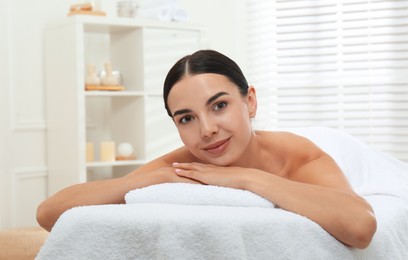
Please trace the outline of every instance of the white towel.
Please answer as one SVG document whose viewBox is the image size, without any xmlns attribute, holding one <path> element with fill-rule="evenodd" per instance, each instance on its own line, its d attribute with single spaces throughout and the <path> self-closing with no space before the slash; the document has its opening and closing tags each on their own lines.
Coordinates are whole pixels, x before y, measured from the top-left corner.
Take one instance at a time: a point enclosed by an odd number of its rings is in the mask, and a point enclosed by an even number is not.
<svg viewBox="0 0 408 260">
<path fill-rule="evenodd" d="M 388 259 L 403 260 L 408 259 L 408 205 L 399 198 L 381 195 L 382 196 L 368 196 L 367 200 L 372 204 L 377 216 L 378 229 L 370 246 L 366 250 L 353 249 L 344 245 L 335 239 L 315 223 L 299 215 L 277 208 L 200 206 L 169 204 L 136 204 L 91 206 L 74 208 L 64 213 L 57 222 L 40 252 L 36 260 L 61 259 L 230 259 L 302 259 L 306 260 L 327 259 L 364 259 L 377 260 Z"/>
<path fill-rule="evenodd" d="M 176 22 L 184 22 L 189 20 L 189 16 L 187 12 L 185 10 L 178 7 L 174 7 L 172 13 L 172 20 Z"/>
<path fill-rule="evenodd" d="M 262 207 L 269 208 L 274 207 L 274 204 L 260 196 L 249 191 L 209 185 L 204 185 L 184 183 L 164 183 L 130 191 L 125 196 L 125 200 L 127 204 L 138 203 L 157 203 L 170 204 L 193 205 L 229 206 L 234 207 Z"/>
<path fill-rule="evenodd" d="M 162 21 L 171 21 L 173 16 L 173 8 L 171 4 L 165 4 L 163 5 L 148 7 L 140 8 L 139 12 L 138 10 L 138 15 L 148 18 L 155 19 Z"/>
<path fill-rule="evenodd" d="M 176 0 L 145 0 L 142 4 L 138 11 L 138 15 L 148 18 L 155 19 L 162 21 L 168 21 L 183 22 L 189 20 L 189 16 L 187 12 L 183 9 L 180 6 Z"/>
</svg>

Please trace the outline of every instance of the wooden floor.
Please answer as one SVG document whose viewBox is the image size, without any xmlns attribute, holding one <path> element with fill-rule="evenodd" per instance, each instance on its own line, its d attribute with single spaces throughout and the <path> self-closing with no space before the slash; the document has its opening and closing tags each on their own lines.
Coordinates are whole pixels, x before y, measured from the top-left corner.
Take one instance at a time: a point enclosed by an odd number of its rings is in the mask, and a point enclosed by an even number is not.
<svg viewBox="0 0 408 260">
<path fill-rule="evenodd" d="M 41 247 L 44 243 L 49 233 L 43 229 L 39 227 L 32 227 L 28 228 L 22 228 L 6 230 L 0 231 L 0 260 L 23 260 L 34 259 Z"/>
</svg>

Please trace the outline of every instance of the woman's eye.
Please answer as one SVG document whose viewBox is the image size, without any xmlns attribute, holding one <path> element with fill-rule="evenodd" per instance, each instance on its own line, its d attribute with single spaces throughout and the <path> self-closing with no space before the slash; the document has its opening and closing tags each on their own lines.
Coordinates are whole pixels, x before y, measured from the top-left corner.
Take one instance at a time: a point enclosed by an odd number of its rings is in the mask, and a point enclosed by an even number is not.
<svg viewBox="0 0 408 260">
<path fill-rule="evenodd" d="M 194 119 L 192 116 L 189 115 L 187 116 L 182 117 L 179 121 L 181 124 L 186 124 Z"/>
<path fill-rule="evenodd" d="M 227 106 L 227 102 L 221 101 L 223 102 L 219 102 L 215 104 L 214 109 L 214 110 L 218 111 L 221 110 Z"/>
</svg>

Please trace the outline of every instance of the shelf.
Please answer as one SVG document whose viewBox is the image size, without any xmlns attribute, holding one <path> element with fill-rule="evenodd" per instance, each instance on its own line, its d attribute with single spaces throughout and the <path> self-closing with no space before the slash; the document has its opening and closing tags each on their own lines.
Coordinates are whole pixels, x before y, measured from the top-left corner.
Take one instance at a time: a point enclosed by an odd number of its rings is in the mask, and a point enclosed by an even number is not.
<svg viewBox="0 0 408 260">
<path fill-rule="evenodd" d="M 151 160 L 176 149 L 182 145 L 175 125 L 163 111 L 162 84 L 172 64 L 182 56 L 204 48 L 205 36 L 203 28 L 183 23 L 162 22 L 136 18 L 132 19 L 81 15 L 74 15 L 46 25 L 45 44 L 47 119 L 49 123 L 47 130 L 47 155 L 49 167 L 48 178 L 48 193 L 52 194 L 70 185 L 106 178 L 114 178 L 128 174 Z M 97 67 L 103 65 L 108 59 L 121 74 L 124 90 L 85 90 L 86 64 L 93 64 Z M 135 156 L 141 160 L 121 160 L 110 162 L 99 161 L 100 155 L 100 143 L 104 141 L 112 141 L 118 144 L 125 142 L 132 144 Z M 86 142 L 93 142 L 96 161 L 86 162 Z M 61 145 L 65 147 L 61 154 Z"/>
<path fill-rule="evenodd" d="M 88 97 L 142 97 L 144 96 L 144 92 L 142 91 L 85 91 L 85 95 Z"/>
<path fill-rule="evenodd" d="M 121 166 L 142 165 L 146 163 L 144 160 L 124 160 L 122 161 L 104 162 L 90 162 L 86 163 L 86 167 L 104 167 L 117 166 Z"/>
<path fill-rule="evenodd" d="M 48 25 L 47 27 L 58 27 L 63 26 L 69 23 L 81 23 L 85 25 L 84 29 L 87 32 L 112 33 L 121 32 L 131 30 L 138 28 L 148 27 L 153 28 L 175 29 L 184 30 L 203 30 L 203 27 L 192 23 L 186 22 L 180 23 L 172 22 L 158 21 L 154 19 L 150 19 L 141 17 L 130 18 L 116 17 L 96 16 L 86 15 L 74 15 Z"/>
</svg>

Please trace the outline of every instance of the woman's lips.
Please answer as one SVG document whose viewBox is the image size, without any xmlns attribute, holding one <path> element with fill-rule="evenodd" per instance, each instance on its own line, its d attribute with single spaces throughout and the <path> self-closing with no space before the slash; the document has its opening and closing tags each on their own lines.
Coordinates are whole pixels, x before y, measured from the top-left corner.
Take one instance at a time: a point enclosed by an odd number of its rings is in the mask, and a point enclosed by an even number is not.
<svg viewBox="0 0 408 260">
<path fill-rule="evenodd" d="M 214 143 L 203 148 L 205 151 L 211 154 L 217 154 L 221 153 L 226 150 L 227 146 L 228 148 L 230 138 L 228 138 Z"/>
</svg>

